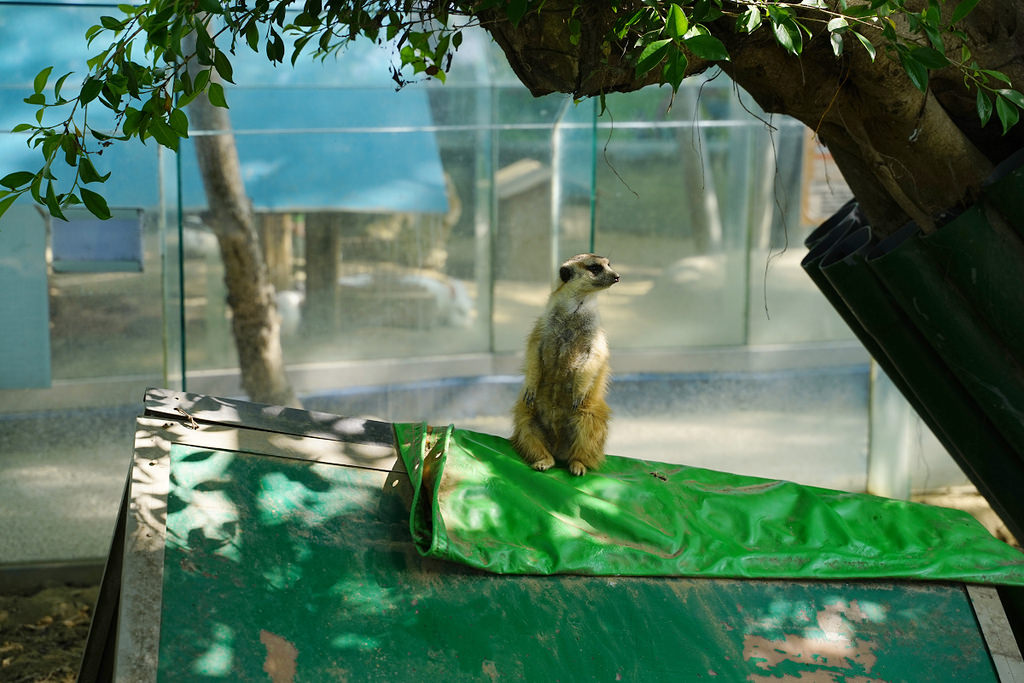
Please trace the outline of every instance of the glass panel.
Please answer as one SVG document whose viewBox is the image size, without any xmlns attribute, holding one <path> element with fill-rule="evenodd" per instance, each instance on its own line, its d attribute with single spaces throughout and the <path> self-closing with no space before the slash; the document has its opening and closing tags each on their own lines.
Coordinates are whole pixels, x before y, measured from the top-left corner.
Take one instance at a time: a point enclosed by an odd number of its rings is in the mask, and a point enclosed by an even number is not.
<svg viewBox="0 0 1024 683">
<path fill-rule="evenodd" d="M 715 83 L 683 86 L 671 106 L 667 87 L 607 98 L 612 120 L 600 119 L 598 132 L 596 250 L 610 257 L 624 279 L 609 292 L 602 310 L 612 345 L 617 348 L 669 348 L 742 344 L 745 340 L 747 206 L 750 202 L 750 180 L 759 168 L 752 154 L 750 115 L 735 112 L 730 90 Z"/>
<path fill-rule="evenodd" d="M 3 227 L 0 231 L 0 294 L 0 389 L 15 389 L 49 387 L 51 382 L 49 314 L 46 257 L 46 235 L 41 216 L 30 206 L 15 206 L 8 210 Z"/>
<path fill-rule="evenodd" d="M 496 128 L 494 135 L 497 163 L 494 176 L 494 221 L 492 228 L 494 262 L 494 347 L 496 351 L 520 352 L 532 321 L 539 315 L 550 292 L 557 266 L 566 256 L 559 239 L 586 244 L 590 215 L 574 212 L 571 204 L 560 204 L 561 216 L 555 213 L 556 189 L 569 196 L 571 190 L 580 191 L 570 185 L 556 185 L 556 152 L 567 147 L 563 128 L 572 102 L 565 96 L 556 94 L 534 99 L 523 87 L 495 89 Z M 582 188 L 583 196 L 589 197 L 589 180 Z M 562 217 L 556 232 L 553 220 Z"/>
<path fill-rule="evenodd" d="M 175 384 L 180 372 L 179 310 L 174 168 L 154 144 L 136 144 L 107 149 L 93 161 L 99 172 L 117 171 L 101 189 L 126 233 L 116 233 L 117 222 L 95 224 L 91 243 L 72 240 L 70 255 L 89 259 L 68 261 L 54 269 L 54 258 L 68 255 L 67 244 L 53 244 L 54 221 L 23 197 L 0 220 L 0 235 L 32 243 L 15 266 L 41 278 L 33 296 L 6 296 L 26 309 L 0 311 L 0 329 L 38 332 L 41 336 L 20 346 L 47 365 L 45 381 L 12 389 L 7 381 L 16 365 L 9 357 L 0 366 L 0 498 L 0 546 L 4 562 L 94 561 L 107 553 L 130 453 L 134 423 L 146 387 Z M 83 34 L 108 8 L 55 5 L 0 5 L 0 162 L 0 175 L 39 166 L 39 151 L 26 146 L 26 135 L 8 132 L 18 123 L 33 120 L 36 108 L 21 101 L 32 92 L 33 77 L 46 66 L 54 66 L 46 92 L 52 100 L 54 80 L 69 72 L 82 73 L 89 53 Z M 64 211 L 71 222 L 60 227 L 77 230 L 76 220 L 91 221 L 89 213 L 79 208 Z M 101 128 L 110 124 L 98 107 L 90 113 L 89 122 Z M 67 183 L 66 171 L 57 168 L 57 175 Z M 4 262 L 0 267 L 8 275 L 12 264 Z"/>
<path fill-rule="evenodd" d="M 750 283 L 749 344 L 775 344 L 854 340 L 854 335 L 800 267 L 800 261 L 806 254 L 803 242 L 810 232 L 837 211 L 852 195 L 825 149 L 813 137 L 810 131 L 794 120 L 776 116 L 772 121 L 777 131 L 769 138 L 767 132 L 761 130 L 758 136 L 766 153 L 765 170 L 775 180 L 765 184 L 763 194 L 764 210 L 751 216 Z"/>
</svg>

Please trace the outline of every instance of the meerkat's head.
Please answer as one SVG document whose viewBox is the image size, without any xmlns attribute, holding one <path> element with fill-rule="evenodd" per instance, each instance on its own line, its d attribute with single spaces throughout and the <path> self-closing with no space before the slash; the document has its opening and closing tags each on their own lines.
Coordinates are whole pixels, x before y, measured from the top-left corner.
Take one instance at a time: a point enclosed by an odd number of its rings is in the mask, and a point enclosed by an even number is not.
<svg viewBox="0 0 1024 683">
<path fill-rule="evenodd" d="M 559 275 L 563 286 L 568 285 L 575 287 L 585 293 L 590 293 L 605 289 L 618 282 L 620 277 L 610 266 L 609 259 L 593 254 L 579 254 L 565 261 L 560 268 Z"/>
</svg>

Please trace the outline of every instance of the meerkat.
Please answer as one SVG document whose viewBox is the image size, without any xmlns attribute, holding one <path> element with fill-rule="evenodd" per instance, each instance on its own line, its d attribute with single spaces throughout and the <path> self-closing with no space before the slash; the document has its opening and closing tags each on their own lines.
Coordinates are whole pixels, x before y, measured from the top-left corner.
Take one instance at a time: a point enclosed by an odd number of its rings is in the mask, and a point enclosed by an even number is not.
<svg viewBox="0 0 1024 683">
<path fill-rule="evenodd" d="M 513 410 L 514 426 L 511 443 L 523 460 L 537 470 L 545 471 L 558 462 L 565 463 L 572 474 L 578 476 L 603 464 L 610 410 L 605 400 L 610 372 L 607 341 L 599 320 L 595 295 L 619 281 L 620 277 L 610 266 L 608 259 L 592 254 L 581 254 L 571 258 L 561 265 L 559 272 L 560 283 L 550 295 L 544 313 L 536 322 L 527 340 L 523 386 Z"/>
</svg>

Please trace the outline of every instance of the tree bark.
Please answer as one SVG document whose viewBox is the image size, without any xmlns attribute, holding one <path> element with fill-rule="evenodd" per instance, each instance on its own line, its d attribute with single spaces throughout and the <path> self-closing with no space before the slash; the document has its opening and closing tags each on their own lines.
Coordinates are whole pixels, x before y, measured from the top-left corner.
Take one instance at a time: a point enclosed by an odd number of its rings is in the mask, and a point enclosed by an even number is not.
<svg viewBox="0 0 1024 683">
<path fill-rule="evenodd" d="M 192 138 L 209 208 L 207 220 L 217 239 L 224 265 L 227 300 L 232 316 L 232 330 L 238 355 L 242 387 L 252 402 L 301 407 L 286 376 L 280 337 L 280 322 L 276 307 L 275 295 L 260 248 L 251 204 L 245 193 L 238 156 L 227 110 L 213 106 L 205 95 L 200 95 L 189 105 L 190 127 L 196 135 Z"/>
</svg>

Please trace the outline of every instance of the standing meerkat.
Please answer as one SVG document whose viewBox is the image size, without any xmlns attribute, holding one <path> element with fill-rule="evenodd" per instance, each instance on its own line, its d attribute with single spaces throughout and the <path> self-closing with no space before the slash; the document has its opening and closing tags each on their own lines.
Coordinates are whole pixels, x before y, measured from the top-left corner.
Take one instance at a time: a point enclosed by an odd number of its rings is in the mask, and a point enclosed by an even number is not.
<svg viewBox="0 0 1024 683">
<path fill-rule="evenodd" d="M 619 281 L 619 275 L 610 268 L 608 259 L 592 254 L 579 254 L 562 263 L 559 271 L 560 283 L 549 297 L 544 314 L 538 319 L 527 340 L 524 385 L 513 410 L 514 430 L 510 441 L 523 460 L 537 470 L 548 470 L 556 461 L 565 463 L 572 474 L 577 476 L 602 465 L 610 411 L 605 399 L 609 375 L 609 354 L 605 334 L 601 328 L 594 295 Z"/>
</svg>

